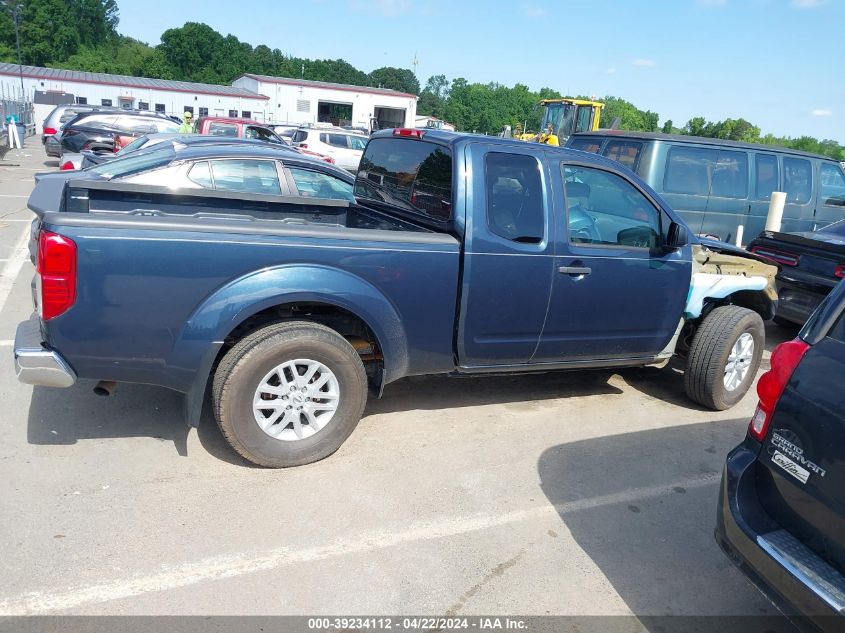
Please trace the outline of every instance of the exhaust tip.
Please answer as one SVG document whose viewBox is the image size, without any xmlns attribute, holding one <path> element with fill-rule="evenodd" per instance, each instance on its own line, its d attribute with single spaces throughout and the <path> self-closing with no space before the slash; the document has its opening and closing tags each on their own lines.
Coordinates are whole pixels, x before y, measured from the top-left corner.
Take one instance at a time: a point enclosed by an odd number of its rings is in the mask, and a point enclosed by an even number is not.
<svg viewBox="0 0 845 633">
<path fill-rule="evenodd" d="M 117 387 L 117 383 L 113 381 L 100 381 L 93 389 L 94 393 L 100 396 L 107 397 L 113 395 Z"/>
</svg>

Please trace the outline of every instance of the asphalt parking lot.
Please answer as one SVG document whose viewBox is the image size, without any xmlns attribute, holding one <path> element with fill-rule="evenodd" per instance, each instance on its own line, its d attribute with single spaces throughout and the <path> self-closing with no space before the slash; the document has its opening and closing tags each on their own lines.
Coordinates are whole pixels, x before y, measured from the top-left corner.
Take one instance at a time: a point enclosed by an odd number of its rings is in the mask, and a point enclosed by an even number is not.
<svg viewBox="0 0 845 633">
<path fill-rule="evenodd" d="M 207 411 L 199 429 L 189 430 L 182 424 L 180 395 L 150 386 L 122 385 L 111 399 L 95 396 L 90 380 L 63 391 L 28 387 L 15 381 L 11 347 L 16 323 L 29 316 L 32 267 L 22 254 L 31 214 L 25 207 L 35 171 L 57 168 L 47 160 L 36 137 L 0 162 L 0 486 L 0 614 L 289 614 L 756 615 L 776 613 L 720 552 L 712 537 L 718 481 L 725 453 L 741 440 L 757 399 L 753 392 L 732 410 L 716 413 L 696 407 L 684 398 L 682 374 L 673 368 L 463 379 L 432 377 L 406 379 L 387 387 L 383 399 L 371 402 L 357 430 L 336 455 L 312 465 L 277 472 L 250 467 L 230 451 Z M 767 349 L 793 334 L 770 324 Z"/>
</svg>

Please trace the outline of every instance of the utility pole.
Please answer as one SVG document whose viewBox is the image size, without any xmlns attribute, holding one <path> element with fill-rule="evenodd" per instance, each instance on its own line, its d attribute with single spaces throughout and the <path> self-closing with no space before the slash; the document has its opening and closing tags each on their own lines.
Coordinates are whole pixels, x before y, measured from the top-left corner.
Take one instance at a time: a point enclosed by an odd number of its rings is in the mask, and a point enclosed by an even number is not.
<svg viewBox="0 0 845 633">
<path fill-rule="evenodd" d="M 20 24 L 21 20 L 22 4 L 21 0 L 2 0 L 2 7 L 9 13 L 14 25 L 16 38 L 17 60 L 19 68 L 19 73 L 21 88 L 21 100 L 23 101 L 25 97 L 20 44 Z"/>
<path fill-rule="evenodd" d="M 418 63 L 419 63 L 417 54 L 416 51 L 412 62 L 414 69 L 414 73 L 415 79 L 417 76 L 417 71 Z"/>
</svg>

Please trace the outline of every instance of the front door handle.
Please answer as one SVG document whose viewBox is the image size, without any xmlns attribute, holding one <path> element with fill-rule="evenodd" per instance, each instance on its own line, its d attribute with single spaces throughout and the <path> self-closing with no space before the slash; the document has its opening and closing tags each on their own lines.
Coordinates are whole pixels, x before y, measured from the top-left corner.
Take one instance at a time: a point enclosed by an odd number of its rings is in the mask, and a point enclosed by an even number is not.
<svg viewBox="0 0 845 633">
<path fill-rule="evenodd" d="M 576 275 L 588 275 L 592 271 L 590 267 L 570 266 L 560 266 L 558 269 L 559 273 L 565 274 Z"/>
</svg>

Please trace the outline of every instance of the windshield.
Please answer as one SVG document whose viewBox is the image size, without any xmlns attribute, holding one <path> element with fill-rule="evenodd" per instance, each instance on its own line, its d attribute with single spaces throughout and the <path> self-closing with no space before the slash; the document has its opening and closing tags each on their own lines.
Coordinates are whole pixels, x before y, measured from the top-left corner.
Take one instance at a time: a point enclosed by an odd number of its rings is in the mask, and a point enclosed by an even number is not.
<svg viewBox="0 0 845 633">
<path fill-rule="evenodd" d="M 553 133 L 565 137 L 569 136 L 568 131 L 572 129 L 572 122 L 576 109 L 574 105 L 567 103 L 550 103 L 545 106 L 546 107 L 541 127 L 541 131 L 546 132 L 550 125 Z"/>
<path fill-rule="evenodd" d="M 122 158 L 118 158 L 103 164 L 92 167 L 87 171 L 110 179 L 119 178 L 150 170 L 167 165 L 174 160 L 176 153 L 172 148 L 164 144 L 158 144 L 163 146 L 163 150 L 132 154 Z"/>
</svg>

